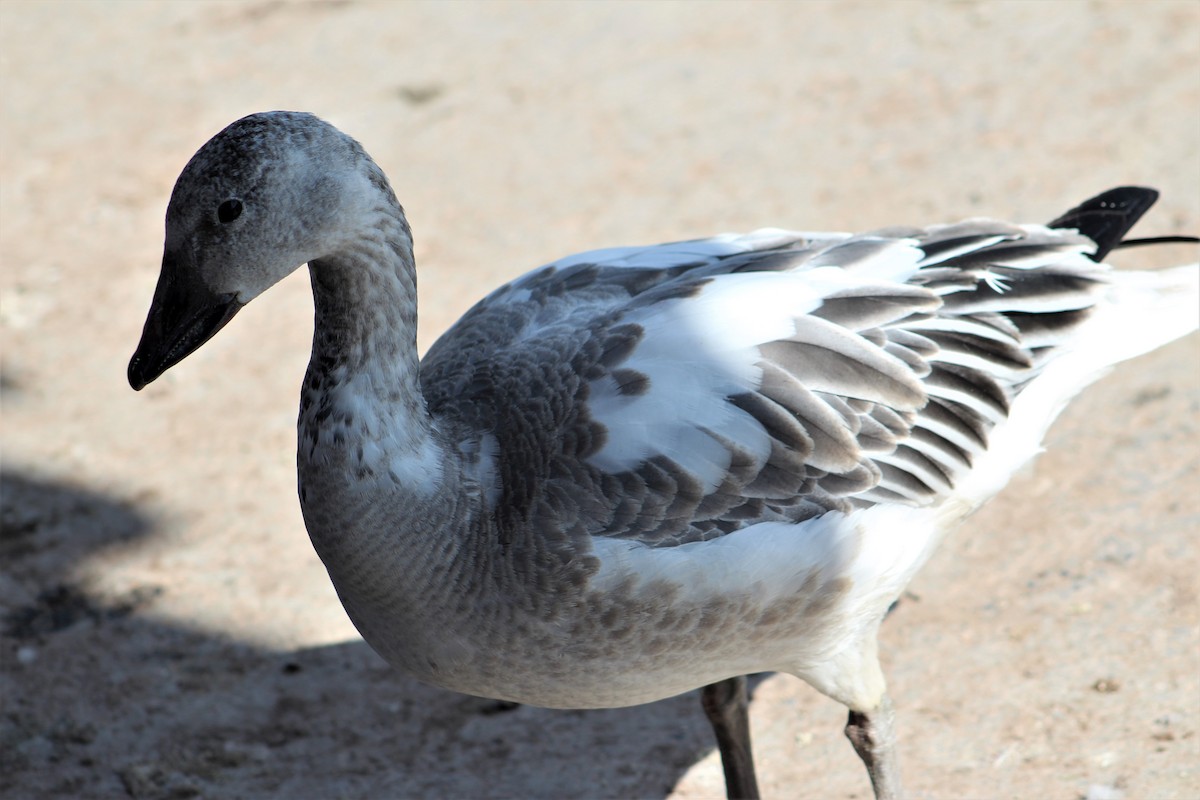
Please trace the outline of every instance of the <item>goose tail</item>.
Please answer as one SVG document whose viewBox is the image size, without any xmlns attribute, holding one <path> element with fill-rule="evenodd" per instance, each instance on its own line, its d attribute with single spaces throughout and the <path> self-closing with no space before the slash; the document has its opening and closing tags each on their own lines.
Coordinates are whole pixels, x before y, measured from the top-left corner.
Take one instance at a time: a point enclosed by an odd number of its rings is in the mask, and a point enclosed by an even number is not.
<svg viewBox="0 0 1200 800">
<path fill-rule="evenodd" d="M 1097 336 L 1092 345 L 1107 351 L 1109 360 L 1112 364 L 1141 355 L 1200 329 L 1200 262 L 1154 271 L 1116 271 L 1111 274 L 1111 302 L 1100 307 L 1094 324 Z"/>
<path fill-rule="evenodd" d="M 1200 264 L 1193 264 L 1153 271 L 1111 271 L 1106 275 L 1110 288 L 1105 301 L 1097 305 L 1095 315 L 1078 338 L 1083 350 L 1092 352 L 1092 368 L 1103 368 L 1148 352 L 1196 330 L 1200 325 Z M 1101 263 L 1112 250 L 1145 245 L 1200 242 L 1196 237 L 1174 236 L 1129 240 L 1126 235 L 1160 196 L 1156 189 L 1138 186 L 1120 186 L 1090 198 L 1048 224 L 1052 229 L 1074 229 L 1096 243 L 1091 260 Z"/>
</svg>

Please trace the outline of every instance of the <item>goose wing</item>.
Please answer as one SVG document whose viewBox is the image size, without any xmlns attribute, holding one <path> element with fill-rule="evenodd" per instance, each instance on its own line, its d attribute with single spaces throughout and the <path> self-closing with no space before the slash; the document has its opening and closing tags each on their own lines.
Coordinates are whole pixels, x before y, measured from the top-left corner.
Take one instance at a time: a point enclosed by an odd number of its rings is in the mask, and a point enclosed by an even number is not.
<svg viewBox="0 0 1200 800">
<path fill-rule="evenodd" d="M 1094 304 L 1107 270 L 1089 259 L 1097 244 L 1077 232 L 975 219 L 960 224 L 855 235 L 793 233 L 775 230 L 648 247 L 593 251 L 554 262 L 491 293 L 435 344 L 422 363 L 422 386 L 432 413 L 462 436 L 464 451 L 482 452 L 489 507 L 503 528 L 626 537 L 656 546 L 711 539 L 763 520 L 799 521 L 833 510 L 849 510 L 886 502 L 925 506 L 948 494 L 988 445 L 989 431 L 1005 418 L 1011 401 Z"/>
</svg>

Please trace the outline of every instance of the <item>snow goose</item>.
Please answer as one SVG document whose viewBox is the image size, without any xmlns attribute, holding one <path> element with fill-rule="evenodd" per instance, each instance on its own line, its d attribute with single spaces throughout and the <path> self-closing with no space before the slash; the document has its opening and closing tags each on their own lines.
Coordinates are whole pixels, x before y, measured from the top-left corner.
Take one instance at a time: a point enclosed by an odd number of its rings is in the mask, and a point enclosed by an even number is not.
<svg viewBox="0 0 1200 800">
<path fill-rule="evenodd" d="M 547 707 L 590 708 L 641 704 L 699 687 L 719 744 L 730 797 L 757 797 L 747 721 L 746 673 L 790 672 L 850 709 L 847 732 L 881 799 L 901 796 L 891 708 L 877 656 L 876 630 L 889 607 L 946 532 L 996 492 L 1037 451 L 1044 432 L 1069 398 L 1113 365 L 1197 328 L 1197 266 L 1121 274 L 1099 263 L 1155 200 L 1154 190 L 1127 186 L 1103 193 L 1045 227 L 984 220 L 852 235 L 768 231 L 659 245 L 598 250 L 558 260 L 493 291 L 417 359 L 415 279 L 410 228 L 385 175 L 357 142 L 309 113 L 272 112 L 247 116 L 216 135 L 186 164 L 169 201 L 161 276 L 127 378 L 139 390 L 212 337 L 242 307 L 302 264 L 310 266 L 316 329 L 299 412 L 299 497 L 309 534 L 351 619 L 371 646 L 398 668 L 421 680 L 465 693 Z"/>
</svg>

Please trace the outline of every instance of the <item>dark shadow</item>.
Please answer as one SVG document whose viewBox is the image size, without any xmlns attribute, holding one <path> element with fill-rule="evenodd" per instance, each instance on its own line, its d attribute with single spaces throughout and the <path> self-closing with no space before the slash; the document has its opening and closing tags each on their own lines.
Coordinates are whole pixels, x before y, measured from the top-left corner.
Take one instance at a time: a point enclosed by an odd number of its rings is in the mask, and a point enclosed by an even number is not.
<svg viewBox="0 0 1200 800">
<path fill-rule="evenodd" d="M 645 706 L 601 711 L 557 711 L 500 703 L 423 686 L 391 669 L 360 640 L 293 652 L 278 652 L 153 620 L 154 598 L 171 587 L 143 586 L 122 597 L 107 596 L 72 581 L 76 565 L 108 548 L 127 545 L 155 533 L 154 520 L 128 504 L 76 486 L 57 484 L 10 471 L 0 476 L 0 646 L 0 769 L 8 796 L 24 798 L 99 797 L 169 798 L 203 797 L 376 798 L 588 798 L 665 797 L 688 768 L 713 750 L 713 741 L 696 692 Z"/>
<path fill-rule="evenodd" d="M 99 549 L 133 542 L 149 534 L 153 526 L 150 518 L 127 503 L 100 495 L 85 488 L 57 483 L 10 470 L 0 470 L 0 562 L 9 578 L 49 596 L 57 592 L 66 566 L 83 560 Z"/>
<path fill-rule="evenodd" d="M 0 369 L 0 396 L 16 393 L 20 390 L 20 383 L 7 371 Z"/>
</svg>

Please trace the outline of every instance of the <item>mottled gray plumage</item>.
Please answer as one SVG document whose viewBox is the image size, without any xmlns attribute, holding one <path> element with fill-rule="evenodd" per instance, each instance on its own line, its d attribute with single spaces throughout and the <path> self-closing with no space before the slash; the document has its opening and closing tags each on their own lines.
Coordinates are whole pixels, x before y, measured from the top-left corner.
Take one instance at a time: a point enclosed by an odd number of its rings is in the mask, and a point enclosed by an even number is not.
<svg viewBox="0 0 1200 800">
<path fill-rule="evenodd" d="M 440 338 L 422 362 L 422 389 L 432 414 L 462 420 L 471 429 L 492 431 L 499 441 L 500 511 L 514 527 L 564 512 L 585 536 L 620 536 L 655 545 L 675 545 L 718 536 L 762 520 L 802 521 L 818 514 L 887 502 L 930 503 L 950 488 L 987 444 L 988 432 L 1006 413 L 1010 399 L 1039 372 L 1023 330 L 1053 330 L 1062 342 L 1086 317 L 1101 270 L 1022 268 L 1022 261 L 1092 248 L 1085 237 L 1054 231 L 1035 233 L 990 220 L 905 233 L 925 255 L 909 285 L 867 285 L 830 293 L 811 314 L 795 318 L 795 335 L 759 346 L 763 382 L 751 392 L 731 393 L 727 401 L 760 422 L 773 439 L 770 459 L 760 464 L 739 456 L 738 443 L 713 436 L 731 457 L 727 479 L 706 493 L 680 465 L 660 456 L 614 476 L 587 463 L 609 433 L 588 414 L 588 383 L 620 375 L 644 331 L 626 320 L 626 310 L 683 299 L 718 276 L 731 273 L 809 269 L 831 264 L 848 270 L 896 243 L 870 234 L 831 244 L 798 237 L 747 252 L 696 259 L 669 269 L 642 269 L 586 263 L 546 267 L 489 295 Z M 557 492 L 560 479 L 575 499 L 567 501 Z M 928 395 L 935 386 L 960 399 Z M 1004 294 L 992 288 L 1003 279 Z"/>
<path fill-rule="evenodd" d="M 185 167 L 171 196 L 161 277 L 128 378 L 139 389 L 205 342 L 245 304 L 303 263 L 310 267 L 315 309 L 313 351 L 301 394 L 297 464 L 301 505 L 310 535 L 350 616 L 367 641 L 395 666 L 418 678 L 464 692 L 554 707 L 600 707 L 641 703 L 707 684 L 704 703 L 720 742 L 731 794 L 756 795 L 740 675 L 769 669 L 793 673 L 852 709 L 848 731 L 881 798 L 898 796 L 890 706 L 876 654 L 876 629 L 886 611 L 947 530 L 991 496 L 1036 452 L 1046 428 L 1068 398 L 1112 365 L 1196 328 L 1197 268 L 1118 274 L 1087 256 L 1113 248 L 1154 198 L 1151 190 L 1126 187 L 1098 196 L 1063 217 L 1080 231 L 982 221 L 852 235 L 776 231 L 584 253 L 549 264 L 489 294 L 417 360 L 416 287 L 411 232 L 385 176 L 357 143 L 312 115 L 276 111 L 244 118 L 215 136 Z"/>
</svg>

